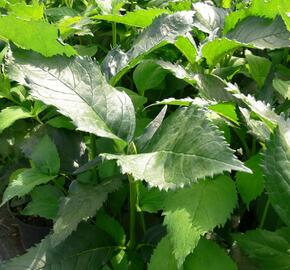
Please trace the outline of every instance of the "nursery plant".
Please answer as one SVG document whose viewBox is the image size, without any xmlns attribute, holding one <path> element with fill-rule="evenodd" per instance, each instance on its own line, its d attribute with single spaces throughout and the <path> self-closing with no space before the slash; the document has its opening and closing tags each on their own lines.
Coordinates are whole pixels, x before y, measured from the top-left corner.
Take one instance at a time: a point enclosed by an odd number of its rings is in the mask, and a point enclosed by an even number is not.
<svg viewBox="0 0 290 270">
<path fill-rule="evenodd" d="M 0 270 L 113 270 L 134 269 L 165 270 L 186 269 L 229 270 L 240 269 L 283 270 L 290 269 L 290 82 L 290 2 L 286 0 L 219 0 L 199 2 L 192 1 L 158 0 L 127 1 L 123 0 L 54 0 L 25 2 L 20 0 L 2 0 L 0 22 L 1 53 L 0 96 L 0 168 L 3 191 L 2 207 L 8 207 L 13 214 L 25 222 L 40 220 L 51 228 L 50 233 L 24 253 L 0 264 Z"/>
</svg>

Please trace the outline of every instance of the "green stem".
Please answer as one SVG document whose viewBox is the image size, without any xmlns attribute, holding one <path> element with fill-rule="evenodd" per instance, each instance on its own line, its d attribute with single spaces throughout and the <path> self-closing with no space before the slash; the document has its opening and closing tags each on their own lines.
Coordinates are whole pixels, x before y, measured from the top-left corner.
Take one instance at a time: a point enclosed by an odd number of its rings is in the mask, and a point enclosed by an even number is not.
<svg viewBox="0 0 290 270">
<path fill-rule="evenodd" d="M 96 156 L 96 139 L 95 135 L 91 134 L 90 137 L 90 143 L 89 141 L 90 145 L 89 158 L 89 160 L 93 160 Z"/>
<path fill-rule="evenodd" d="M 133 249 L 135 247 L 136 243 L 136 224 L 137 206 L 138 186 L 138 184 L 134 179 L 132 175 L 128 174 L 130 199 L 130 230 L 129 235 L 130 239 L 129 244 L 129 249 Z M 132 141 L 128 146 L 127 154 L 137 154 L 137 150 L 135 145 Z"/>
<path fill-rule="evenodd" d="M 128 175 L 129 184 L 130 190 L 130 237 L 129 248 L 132 249 L 135 247 L 136 241 L 136 206 L 137 192 L 137 188 L 136 183 L 131 175 Z"/>
<path fill-rule="evenodd" d="M 112 24 L 112 45 L 114 49 L 117 45 L 117 33 L 116 24 L 114 21 Z"/>
<path fill-rule="evenodd" d="M 268 197 L 266 204 L 265 203 L 265 207 L 261 218 L 261 221 L 259 227 L 259 228 L 263 228 L 267 215 L 269 209 L 270 203 L 270 201 Z"/>
</svg>

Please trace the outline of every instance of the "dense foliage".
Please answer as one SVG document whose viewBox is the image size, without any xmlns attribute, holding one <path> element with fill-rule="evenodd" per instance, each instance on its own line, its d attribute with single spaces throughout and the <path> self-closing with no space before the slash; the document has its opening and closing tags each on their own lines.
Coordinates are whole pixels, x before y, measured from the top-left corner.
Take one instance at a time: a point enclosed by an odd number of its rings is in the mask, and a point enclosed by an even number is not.
<svg viewBox="0 0 290 270">
<path fill-rule="evenodd" d="M 290 2 L 286 0 L 254 0 L 250 1 L 218 0 L 204 2 L 165 0 L 144 0 L 136 1 L 114 0 L 62 0 L 27 3 L 21 0 L 1 0 L 0 33 L 2 70 L 0 76 L 0 160 L 1 186 L 6 185 L 1 205 L 8 204 L 16 216 L 32 216 L 54 221 L 50 234 L 24 254 L 0 265 L 0 270 L 97 270 L 147 269 L 151 270 L 202 269 L 210 270 L 255 269 L 269 270 L 290 269 L 290 61 L 289 53 L 290 37 Z"/>
</svg>

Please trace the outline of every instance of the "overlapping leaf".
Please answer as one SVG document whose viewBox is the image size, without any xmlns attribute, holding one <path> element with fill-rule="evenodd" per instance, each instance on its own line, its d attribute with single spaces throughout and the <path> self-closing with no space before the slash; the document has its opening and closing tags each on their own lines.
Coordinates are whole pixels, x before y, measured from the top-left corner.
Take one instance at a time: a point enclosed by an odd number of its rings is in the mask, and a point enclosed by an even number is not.
<svg viewBox="0 0 290 270">
<path fill-rule="evenodd" d="M 78 57 L 70 59 L 61 57 L 49 58 L 44 58 L 39 55 L 27 53 L 22 51 L 17 51 L 7 57 L 8 69 L 10 78 L 26 85 L 31 88 L 30 94 L 35 98 L 40 100 L 49 105 L 55 106 L 59 112 L 72 119 L 76 127 L 80 130 L 93 133 L 99 136 L 128 141 L 132 139 L 135 128 L 135 113 L 133 105 L 129 97 L 123 92 L 118 91 L 107 83 L 96 63 L 88 58 L 84 58 Z"/>
<path fill-rule="evenodd" d="M 28 250 L 27 254 L 17 257 L 6 263 L 1 263 L 0 268 L 2 270 L 41 270 L 39 269 L 48 270 L 93 270 L 100 269 L 109 259 L 114 249 L 108 246 L 108 240 L 95 226 L 91 225 L 82 224 L 75 233 L 74 233 L 63 243 L 56 247 L 52 246 L 51 236 L 46 237 L 42 242 Z"/>
<path fill-rule="evenodd" d="M 65 239 L 75 230 L 80 222 L 89 218 L 95 215 L 97 210 L 103 205 L 107 198 L 108 194 L 116 190 L 120 187 L 120 182 L 118 179 L 114 179 L 95 186 L 92 186 L 88 184 L 83 184 L 76 182 L 72 182 L 70 189 L 69 194 L 63 201 L 61 205 L 59 213 L 57 217 L 53 228 L 54 232 L 51 237 L 52 245 L 55 246 L 62 242 Z"/>
<path fill-rule="evenodd" d="M 147 147 L 142 154 L 134 155 L 124 155 L 102 154 L 106 159 L 116 159 L 121 168 L 123 173 L 127 173 L 132 174 L 134 178 L 147 181 L 151 186 L 155 186 L 166 189 L 173 188 L 196 182 L 200 179 L 227 171 L 236 170 L 250 172 L 233 154 L 222 137 L 219 130 L 208 121 L 203 111 L 194 106 L 180 109 L 168 118 L 161 126 L 155 134 Z"/>
<path fill-rule="evenodd" d="M 147 28 L 146 28 L 134 43 L 131 49 L 125 53 L 119 49 L 113 50 L 107 55 L 103 62 L 102 69 L 108 79 L 110 79 L 113 85 L 131 68 L 135 66 L 144 55 L 156 49 L 169 43 L 175 43 L 179 37 L 184 36 L 192 29 L 194 12 L 188 12 L 185 11 L 181 12 L 177 12 L 171 15 L 162 15 L 153 21 L 153 23 Z M 194 45 L 192 43 L 192 49 L 194 49 Z"/>
<path fill-rule="evenodd" d="M 234 182 L 228 176 L 221 176 L 211 180 L 207 180 L 183 189 L 176 191 L 176 193 L 169 196 L 165 203 L 165 218 L 164 223 L 166 224 L 170 240 L 173 247 L 173 253 L 180 267 L 188 254 L 191 253 L 197 244 L 201 235 L 205 234 L 208 230 L 212 230 L 215 226 L 223 225 L 229 217 L 236 205 L 237 199 Z"/>
</svg>

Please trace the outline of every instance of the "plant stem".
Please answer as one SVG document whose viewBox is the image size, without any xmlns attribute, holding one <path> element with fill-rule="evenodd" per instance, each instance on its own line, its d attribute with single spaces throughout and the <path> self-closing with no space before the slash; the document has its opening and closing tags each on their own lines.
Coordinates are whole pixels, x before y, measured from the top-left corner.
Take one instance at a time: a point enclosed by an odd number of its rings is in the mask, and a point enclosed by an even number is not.
<svg viewBox="0 0 290 270">
<path fill-rule="evenodd" d="M 265 203 L 265 207 L 261 218 L 261 221 L 259 227 L 259 228 L 263 228 L 267 215 L 269 209 L 270 203 L 270 201 L 268 197 L 266 204 Z"/>
<path fill-rule="evenodd" d="M 130 196 L 130 237 L 129 248 L 132 249 L 135 247 L 136 241 L 136 206 L 137 192 L 137 188 L 136 184 L 137 184 L 134 180 L 134 178 L 130 175 L 128 175 Z"/>
<path fill-rule="evenodd" d="M 237 136 L 238 136 L 243 147 L 244 148 L 246 157 L 249 158 L 251 153 L 250 154 L 250 150 L 248 146 L 246 141 L 240 133 L 234 128 L 234 130 Z"/>
<path fill-rule="evenodd" d="M 112 25 L 112 45 L 114 49 L 117 45 L 117 35 L 116 22 L 113 22 Z"/>
<path fill-rule="evenodd" d="M 136 218 L 137 210 L 136 208 L 137 204 L 138 188 L 138 184 L 134 179 L 132 175 L 128 174 L 129 185 L 130 201 L 130 231 L 129 235 L 130 239 L 129 244 L 129 249 L 133 249 L 135 247 L 136 243 Z M 137 150 L 135 145 L 132 141 L 128 146 L 127 154 L 137 154 Z"/>
<path fill-rule="evenodd" d="M 96 156 L 96 139 L 95 135 L 91 134 L 90 135 L 90 143 L 89 141 L 90 147 L 89 156 L 89 160 L 93 160 Z"/>
</svg>

